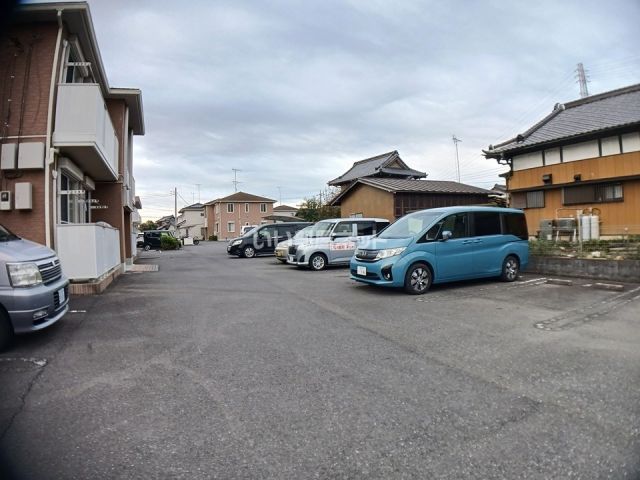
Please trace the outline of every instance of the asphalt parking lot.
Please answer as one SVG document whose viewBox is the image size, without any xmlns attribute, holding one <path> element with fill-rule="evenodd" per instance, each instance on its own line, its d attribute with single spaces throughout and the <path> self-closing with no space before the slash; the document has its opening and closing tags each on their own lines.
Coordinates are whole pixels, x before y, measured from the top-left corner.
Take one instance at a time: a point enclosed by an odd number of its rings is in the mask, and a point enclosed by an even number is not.
<svg viewBox="0 0 640 480">
<path fill-rule="evenodd" d="M 623 291 L 598 290 L 585 280 L 568 285 L 549 284 L 539 275 L 526 275 L 511 285 L 487 280 L 433 287 L 426 295 L 416 297 L 351 282 L 346 268 L 312 272 L 279 264 L 273 257 L 242 259 L 227 257 L 224 244 L 207 242 L 175 252 L 143 252 L 138 263 L 156 271 L 124 273 L 103 295 L 72 298 L 71 312 L 53 328 L 17 340 L 14 347 L 0 356 L 0 444 L 5 474 L 23 478 L 473 478 L 485 479 L 640 478 L 640 285 L 626 285 Z"/>
</svg>

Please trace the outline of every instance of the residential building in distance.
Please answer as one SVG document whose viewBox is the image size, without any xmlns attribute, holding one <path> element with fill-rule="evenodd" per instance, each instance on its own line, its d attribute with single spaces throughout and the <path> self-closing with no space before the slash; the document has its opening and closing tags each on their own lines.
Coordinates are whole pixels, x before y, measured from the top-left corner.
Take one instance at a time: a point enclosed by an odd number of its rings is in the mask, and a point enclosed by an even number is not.
<svg viewBox="0 0 640 480">
<path fill-rule="evenodd" d="M 583 239 L 593 239 L 603 236 L 614 237 L 640 233 L 640 83 L 563 104 L 556 104 L 552 112 L 525 132 L 507 141 L 489 146 L 484 155 L 510 167 L 506 177 L 511 206 L 525 210 L 530 236 L 553 229 L 566 234 L 581 232 Z"/>
<path fill-rule="evenodd" d="M 177 219 L 178 235 L 180 237 L 191 237 L 201 239 L 206 239 L 205 206 L 199 202 L 179 209 L 179 214 Z"/>
<path fill-rule="evenodd" d="M 243 192 L 237 192 L 233 194 L 223 198 L 213 200 L 204 204 L 205 208 L 206 226 L 208 235 L 214 235 L 219 239 L 227 239 L 239 236 L 241 227 L 247 225 L 258 225 L 271 222 L 264 218 L 273 215 L 273 205 L 276 201 L 272 199 Z"/>
<path fill-rule="evenodd" d="M 283 216 L 296 217 L 298 210 L 297 208 L 285 205 L 280 205 L 278 206 L 273 208 L 273 214 L 279 216 Z"/>
<path fill-rule="evenodd" d="M 141 92 L 137 89 L 113 87 L 109 84 L 100 54 L 89 8 L 86 2 L 66 3 L 19 4 L 0 45 L 0 115 L 2 122 L 0 133 L 0 189 L 5 200 L 0 208 L 0 222 L 22 237 L 47 245 L 56 250 L 66 274 L 76 284 L 109 281 L 131 263 L 136 253 L 135 225 L 140 222 L 133 175 L 133 141 L 135 135 L 143 135 L 145 131 Z M 90 293 L 91 289 L 72 285 L 71 292 Z"/>
<path fill-rule="evenodd" d="M 281 205 L 273 208 L 273 214 L 264 217 L 262 222 L 268 222 L 279 223 L 299 221 L 301 220 L 297 216 L 298 208 L 292 207 L 285 205 Z"/>
<path fill-rule="evenodd" d="M 339 177 L 327 183 L 341 188 L 340 192 L 329 201 L 330 205 L 340 206 L 342 217 L 369 217 L 386 218 L 392 222 L 406 214 L 417 210 L 444 206 L 485 204 L 489 202 L 490 191 L 476 187 L 455 182 L 423 180 L 428 174 L 413 169 L 403 162 L 396 150 L 388 153 L 356 162 L 349 170 Z"/>
</svg>

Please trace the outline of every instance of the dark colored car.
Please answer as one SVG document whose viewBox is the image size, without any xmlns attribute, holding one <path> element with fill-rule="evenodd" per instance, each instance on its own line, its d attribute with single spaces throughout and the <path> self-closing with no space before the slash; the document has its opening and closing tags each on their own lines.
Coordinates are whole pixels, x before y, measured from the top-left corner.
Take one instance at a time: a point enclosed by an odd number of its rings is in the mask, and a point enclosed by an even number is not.
<svg viewBox="0 0 640 480">
<path fill-rule="evenodd" d="M 275 248 L 279 242 L 290 239 L 300 230 L 310 225 L 310 222 L 287 222 L 283 223 L 270 224 L 257 227 L 240 237 L 230 240 L 227 249 L 228 254 L 248 258 L 252 258 L 257 255 L 266 254 L 274 254 Z"/>
<path fill-rule="evenodd" d="M 151 249 L 161 249 L 161 240 L 163 236 L 168 236 L 176 239 L 181 246 L 181 242 L 174 236 L 172 232 L 165 230 L 148 230 L 143 232 L 143 241 L 142 248 L 147 251 Z"/>
</svg>

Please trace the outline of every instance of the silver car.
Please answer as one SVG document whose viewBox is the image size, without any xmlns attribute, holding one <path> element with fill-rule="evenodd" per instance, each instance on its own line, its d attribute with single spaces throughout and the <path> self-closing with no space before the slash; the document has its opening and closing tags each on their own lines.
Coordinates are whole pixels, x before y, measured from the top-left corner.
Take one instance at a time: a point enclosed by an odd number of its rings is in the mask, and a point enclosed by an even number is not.
<svg viewBox="0 0 640 480">
<path fill-rule="evenodd" d="M 287 263 L 299 266 L 305 266 L 317 271 L 322 270 L 329 265 L 348 265 L 358 245 L 362 242 L 371 238 L 391 223 L 387 219 L 375 218 L 338 218 L 319 221 L 306 233 L 306 238 L 294 239 L 288 250 Z"/>
<path fill-rule="evenodd" d="M 26 333 L 42 329 L 51 325 L 64 316 L 68 309 L 68 288 L 69 282 L 63 273 L 59 260 L 54 251 L 44 246 L 18 237 L 0 225 L 0 284 L 0 350 L 8 346 L 14 333 Z"/>
</svg>

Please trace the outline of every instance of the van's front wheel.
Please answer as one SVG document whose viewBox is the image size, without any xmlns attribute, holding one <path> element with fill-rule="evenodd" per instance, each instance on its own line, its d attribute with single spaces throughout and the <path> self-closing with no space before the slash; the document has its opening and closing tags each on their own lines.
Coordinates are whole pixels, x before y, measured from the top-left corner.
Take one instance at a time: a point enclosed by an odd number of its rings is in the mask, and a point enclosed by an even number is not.
<svg viewBox="0 0 640 480">
<path fill-rule="evenodd" d="M 516 280 L 519 274 L 519 262 L 517 258 L 511 255 L 507 256 L 503 262 L 501 273 L 501 280 L 507 282 L 512 282 Z"/>
<path fill-rule="evenodd" d="M 427 265 L 423 263 L 418 263 L 411 266 L 408 270 L 405 276 L 404 289 L 408 294 L 418 295 L 427 292 L 431 285 L 432 281 L 432 275 L 431 271 Z"/>
</svg>

